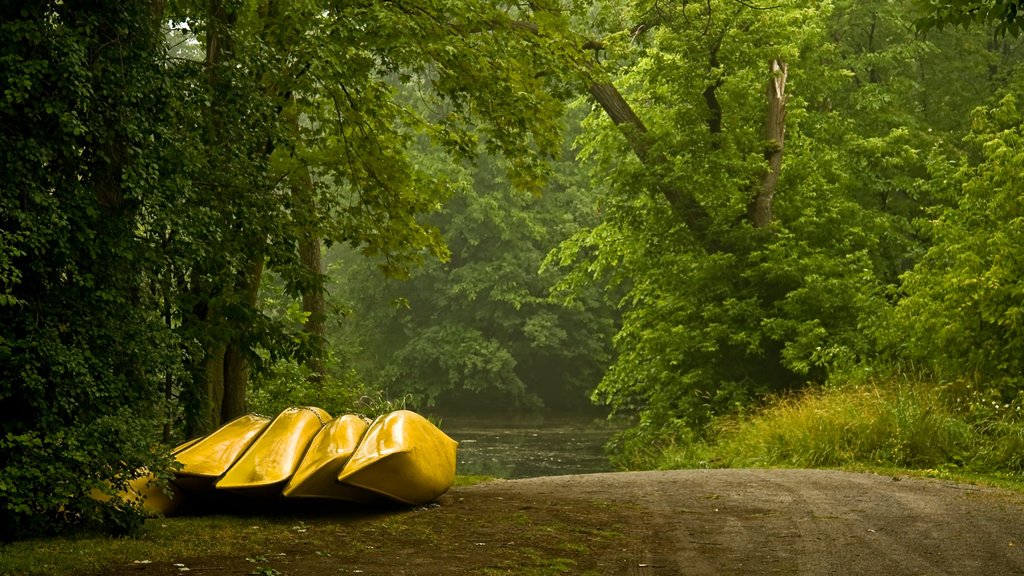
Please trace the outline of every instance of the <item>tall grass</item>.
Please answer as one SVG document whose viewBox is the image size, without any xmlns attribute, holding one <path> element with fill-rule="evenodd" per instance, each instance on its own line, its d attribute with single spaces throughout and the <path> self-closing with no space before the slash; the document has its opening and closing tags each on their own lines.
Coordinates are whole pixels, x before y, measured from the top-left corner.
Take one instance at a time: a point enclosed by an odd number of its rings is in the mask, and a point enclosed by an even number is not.
<svg viewBox="0 0 1024 576">
<path fill-rule="evenodd" d="M 849 383 L 775 399 L 751 415 L 719 419 L 712 427 L 705 441 L 672 446 L 663 453 L 658 465 L 665 468 L 702 467 L 784 467 L 952 469 L 983 474 L 998 474 L 1024 478 L 1024 418 L 1019 405 L 993 402 L 966 385 L 940 386 L 901 376 L 890 380 Z"/>
</svg>

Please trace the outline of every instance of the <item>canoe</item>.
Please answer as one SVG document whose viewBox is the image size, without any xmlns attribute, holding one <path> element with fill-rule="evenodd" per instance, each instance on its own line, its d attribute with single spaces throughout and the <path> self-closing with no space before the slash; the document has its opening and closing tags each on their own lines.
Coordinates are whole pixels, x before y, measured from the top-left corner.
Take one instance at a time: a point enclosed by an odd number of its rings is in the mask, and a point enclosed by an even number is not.
<svg viewBox="0 0 1024 576">
<path fill-rule="evenodd" d="M 400 410 L 378 417 L 370 426 L 355 451 L 338 476 L 339 482 L 367 490 L 404 503 L 416 505 L 431 502 L 450 488 L 455 476 L 457 443 L 424 417 L 408 410 Z"/>
<path fill-rule="evenodd" d="M 176 448 L 172 453 L 175 459 L 182 467 L 175 472 L 175 483 L 190 494 L 199 494 L 212 489 L 214 482 L 228 471 L 240 456 L 270 424 L 270 418 L 253 414 L 247 414 L 235 419 L 208 435 L 188 442 Z"/>
<path fill-rule="evenodd" d="M 175 448 L 171 453 L 180 465 L 167 489 L 170 496 L 158 487 L 153 475 L 144 470 L 125 492 L 124 497 L 141 503 L 150 513 L 170 515 L 187 503 L 193 510 L 216 506 L 233 498 L 229 493 L 248 495 L 251 502 L 296 498 L 337 500 L 361 503 L 374 503 L 389 500 L 416 505 L 432 501 L 449 489 L 454 481 L 457 443 L 422 416 L 404 409 L 381 416 L 371 423 L 363 417 L 350 414 L 331 420 L 329 414 L 318 407 L 289 408 L 273 419 L 252 414 L 231 421 L 207 436 L 191 440 Z"/>
<path fill-rule="evenodd" d="M 143 475 L 130 482 L 129 493 L 141 499 L 142 508 L 150 515 L 159 516 L 170 516 L 179 511 L 183 506 L 185 499 L 182 489 L 173 482 L 168 482 L 165 489 L 160 487 L 155 475 L 148 471 Z"/>
<path fill-rule="evenodd" d="M 376 499 L 375 494 L 353 486 L 339 483 L 337 477 L 358 446 L 370 423 L 368 419 L 352 414 L 347 414 L 336 418 L 323 427 L 311 442 L 307 451 L 294 474 L 281 493 L 288 498 L 319 498 L 368 503 Z"/>
<path fill-rule="evenodd" d="M 152 516 L 168 516 L 180 510 L 184 499 L 179 488 L 172 483 L 168 483 L 166 492 L 161 488 L 155 475 L 146 468 L 138 469 L 139 476 L 129 482 L 127 489 L 121 491 L 119 495 L 122 501 L 139 505 L 146 514 Z M 98 502 L 108 503 L 113 499 L 108 491 L 99 488 L 95 488 L 90 491 L 90 497 Z"/>
<path fill-rule="evenodd" d="M 264 491 L 279 488 L 292 477 L 312 440 L 331 417 L 325 410 L 312 407 L 297 407 L 287 409 L 278 415 L 214 486 L 219 490 Z"/>
</svg>

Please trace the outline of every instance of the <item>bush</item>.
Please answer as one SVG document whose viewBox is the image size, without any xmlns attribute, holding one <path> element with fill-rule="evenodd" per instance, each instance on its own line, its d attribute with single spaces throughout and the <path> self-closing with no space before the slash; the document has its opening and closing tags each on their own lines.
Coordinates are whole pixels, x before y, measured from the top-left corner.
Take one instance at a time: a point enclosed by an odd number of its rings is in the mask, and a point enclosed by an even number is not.
<svg viewBox="0 0 1024 576">
<path fill-rule="evenodd" d="M 249 405 L 252 411 L 273 416 L 292 406 L 316 406 L 335 416 L 354 411 L 358 400 L 362 396 L 363 386 L 351 371 L 344 373 L 339 377 L 332 374 L 320 385 L 311 384 L 308 379 L 310 373 L 307 367 L 295 361 L 282 360 L 254 376 L 251 391 L 248 397 Z"/>
</svg>

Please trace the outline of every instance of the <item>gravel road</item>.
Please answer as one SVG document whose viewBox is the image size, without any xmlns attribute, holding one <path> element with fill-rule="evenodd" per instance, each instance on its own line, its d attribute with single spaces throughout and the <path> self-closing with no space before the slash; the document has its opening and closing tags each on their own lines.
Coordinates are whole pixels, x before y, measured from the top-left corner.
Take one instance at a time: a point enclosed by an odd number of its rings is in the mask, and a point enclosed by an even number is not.
<svg viewBox="0 0 1024 576">
<path fill-rule="evenodd" d="M 537 478 L 487 483 L 453 490 L 451 506 L 458 507 L 462 501 L 498 500 L 510 510 L 544 506 L 607 502 L 624 511 L 621 525 L 607 527 L 628 534 L 631 548 L 603 551 L 600 564 L 606 574 L 684 575 L 767 574 L 849 575 L 853 574 L 916 575 L 968 574 L 989 576 L 1024 574 L 1024 494 L 930 479 L 816 470 L 688 470 L 682 471 L 616 473 Z"/>
</svg>

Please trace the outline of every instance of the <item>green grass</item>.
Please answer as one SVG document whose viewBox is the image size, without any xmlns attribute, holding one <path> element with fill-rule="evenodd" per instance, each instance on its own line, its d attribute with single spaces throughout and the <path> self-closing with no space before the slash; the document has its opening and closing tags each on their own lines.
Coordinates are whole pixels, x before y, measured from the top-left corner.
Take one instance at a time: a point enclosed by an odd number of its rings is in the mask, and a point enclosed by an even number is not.
<svg viewBox="0 0 1024 576">
<path fill-rule="evenodd" d="M 26 540 L 0 545 L 0 576 L 51 576 L 95 571 L 105 566 L 131 564 L 135 562 L 174 562 L 185 558 L 214 555 L 260 558 L 270 545 L 293 536 L 295 521 L 272 516 L 235 517 L 215 515 L 166 518 L 147 520 L 141 534 L 133 538 L 114 538 L 99 534 Z M 485 476 L 456 476 L 455 486 L 467 486 L 493 480 Z M 385 529 L 403 530 L 409 527 L 384 521 L 379 525 Z"/>
<path fill-rule="evenodd" d="M 100 535 L 26 540 L 0 545 L 0 575 L 23 576 L 76 574 L 95 571 L 108 565 L 156 562 L 174 562 L 180 559 L 208 555 L 228 554 L 257 557 L 269 542 L 278 539 L 283 528 L 272 520 L 256 518 L 241 519 L 221 516 L 156 519 L 147 521 L 141 534 L 135 538 L 114 538 Z"/>
<path fill-rule="evenodd" d="M 1024 420 L 1016 406 L 995 404 L 970 391 L 970 386 L 942 387 L 904 378 L 893 381 L 858 383 L 810 391 L 770 401 L 765 408 L 750 415 L 719 420 L 711 429 L 708 441 L 674 444 L 663 453 L 659 466 L 665 468 L 712 467 L 776 467 L 917 470 L 926 475 L 982 479 L 1011 486 L 1024 478 Z"/>
<path fill-rule="evenodd" d="M 508 529 L 519 545 L 486 549 L 493 555 L 491 568 L 503 574 L 530 574 L 587 573 L 587 569 L 576 564 L 625 539 L 622 534 L 592 527 L 605 526 L 620 516 L 618 509 L 592 504 L 579 511 L 571 509 L 557 513 L 541 507 L 517 511 L 509 518 L 500 504 L 497 512 L 478 509 L 418 507 L 375 511 L 347 512 L 343 506 L 334 512 L 319 508 L 238 515 L 187 516 L 147 520 L 140 535 L 134 538 L 114 538 L 101 535 L 36 539 L 0 544 L 0 576 L 63 576 L 96 572 L 113 567 L 122 570 L 136 563 L 184 563 L 200 558 L 223 557 L 227 565 L 241 566 L 248 572 L 270 576 L 278 569 L 273 564 L 281 552 L 287 550 L 289 559 L 299 557 L 331 558 L 340 565 L 365 558 L 368 551 L 376 554 L 411 553 L 416 550 L 437 550 L 461 542 L 462 547 L 472 549 L 479 534 L 490 534 L 504 543 L 514 538 L 501 532 Z M 459 486 L 487 481 L 487 477 L 459 477 Z"/>
</svg>

